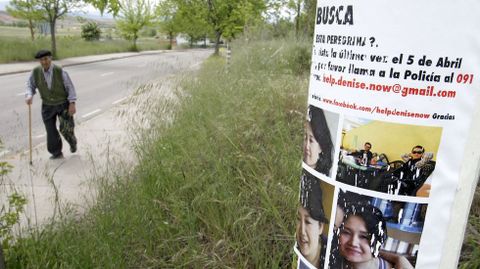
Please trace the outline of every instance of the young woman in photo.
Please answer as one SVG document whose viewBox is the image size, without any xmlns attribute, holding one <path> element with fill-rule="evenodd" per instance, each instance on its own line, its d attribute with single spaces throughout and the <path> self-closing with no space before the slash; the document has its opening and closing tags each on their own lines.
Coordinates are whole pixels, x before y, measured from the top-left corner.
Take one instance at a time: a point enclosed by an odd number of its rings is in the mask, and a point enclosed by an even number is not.
<svg viewBox="0 0 480 269">
<path fill-rule="evenodd" d="M 305 125 L 304 147 L 304 153 L 303 160 L 305 163 L 319 172 L 324 174 L 329 175 L 332 164 L 332 159 L 333 145 L 326 119 L 323 110 L 319 108 L 310 105 L 308 112 L 308 120 Z"/>
<path fill-rule="evenodd" d="M 323 268 L 325 259 L 326 245 L 326 237 L 322 233 L 328 221 L 325 215 L 322 202 L 322 192 L 319 180 L 311 175 L 304 174 L 302 177 L 301 184 L 300 204 L 297 215 L 297 228 L 296 233 L 297 247 L 301 254 L 309 263 L 317 268 Z"/>
<path fill-rule="evenodd" d="M 341 268 L 366 269 L 388 269 L 393 268 L 391 264 L 379 256 L 380 248 L 386 239 L 387 230 L 386 229 L 386 224 L 383 218 L 382 212 L 376 207 L 366 204 L 351 204 L 345 211 L 344 220 L 340 227 L 340 234 L 338 240 L 339 248 L 339 252 L 341 260 Z"/>
</svg>

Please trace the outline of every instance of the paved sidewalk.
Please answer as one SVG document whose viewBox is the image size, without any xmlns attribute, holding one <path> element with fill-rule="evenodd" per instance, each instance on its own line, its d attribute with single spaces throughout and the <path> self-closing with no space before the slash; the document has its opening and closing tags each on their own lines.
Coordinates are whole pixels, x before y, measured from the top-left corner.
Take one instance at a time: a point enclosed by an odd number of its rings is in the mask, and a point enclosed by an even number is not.
<svg viewBox="0 0 480 269">
<path fill-rule="evenodd" d="M 55 63 L 65 67 L 66 66 L 70 66 L 90 63 L 94 62 L 105 61 L 124 58 L 137 56 L 142 55 L 146 55 L 163 53 L 171 51 L 173 52 L 177 50 L 158 50 L 154 51 L 130 52 L 121 53 L 117 53 L 97 55 L 86 56 L 69 58 L 59 60 L 55 60 Z M 0 64 L 0 76 L 5 75 L 18 73 L 29 72 L 35 67 L 39 64 L 38 61 L 31 61 L 33 62 L 12 63 Z"/>
<path fill-rule="evenodd" d="M 75 130 L 79 143 L 77 153 L 70 154 L 68 144 L 64 142 L 63 150 L 65 158 L 57 160 L 49 160 L 49 154 L 44 143 L 34 148 L 33 153 L 33 166 L 29 165 L 29 151 L 2 159 L 15 167 L 0 184 L 0 204 L 5 204 L 6 194 L 18 191 L 26 196 L 28 203 L 25 209 L 25 213 L 20 222 L 20 228 L 32 228 L 47 223 L 53 218 L 57 219 L 61 215 L 67 212 L 80 215 L 94 203 L 98 186 L 104 180 L 114 179 L 116 174 L 124 175 L 132 169 L 137 162 L 133 142 L 138 136 L 138 130 L 150 127 L 149 117 L 156 114 L 149 112 L 153 103 L 166 102 L 162 109 L 162 114 L 165 118 L 173 111 L 169 104 L 177 98 L 172 93 L 171 78 L 166 78 L 148 83 L 127 99 L 111 109 L 88 121 L 77 125 Z"/>
</svg>

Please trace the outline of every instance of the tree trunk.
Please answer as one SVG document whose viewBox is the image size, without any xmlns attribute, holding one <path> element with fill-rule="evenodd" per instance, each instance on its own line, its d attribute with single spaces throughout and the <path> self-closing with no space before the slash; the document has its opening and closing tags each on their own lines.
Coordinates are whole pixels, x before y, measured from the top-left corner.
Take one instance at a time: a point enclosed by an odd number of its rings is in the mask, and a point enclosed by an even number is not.
<svg viewBox="0 0 480 269">
<path fill-rule="evenodd" d="M 0 269 L 4 269 L 6 268 L 5 261 L 3 253 L 3 247 L 1 241 L 0 242 Z"/>
<path fill-rule="evenodd" d="M 173 41 L 174 37 L 173 36 L 173 32 L 171 32 L 169 33 L 170 45 L 170 50 L 173 50 Z"/>
<path fill-rule="evenodd" d="M 222 34 L 219 30 L 215 31 L 215 50 L 214 54 L 217 55 L 219 55 L 220 43 L 220 39 Z"/>
<path fill-rule="evenodd" d="M 51 39 L 51 47 L 53 58 L 55 59 L 57 58 L 57 54 L 56 39 L 55 26 L 56 22 L 54 18 L 50 23 Z"/>
<path fill-rule="evenodd" d="M 301 2 L 302 1 L 298 0 L 297 5 L 297 14 L 296 18 L 295 35 L 295 36 L 298 41 L 299 36 L 300 24 L 300 16 L 301 6 Z"/>
<path fill-rule="evenodd" d="M 35 39 L 35 36 L 34 27 L 33 23 L 31 19 L 28 20 L 29 24 L 29 27 L 32 41 L 36 40 Z"/>
<path fill-rule="evenodd" d="M 206 36 L 202 39 L 204 39 L 204 48 L 208 47 L 207 46 L 207 40 L 206 42 L 207 38 Z"/>
<path fill-rule="evenodd" d="M 133 51 L 138 51 L 137 46 L 137 41 L 138 37 L 134 36 L 133 39 Z"/>
</svg>

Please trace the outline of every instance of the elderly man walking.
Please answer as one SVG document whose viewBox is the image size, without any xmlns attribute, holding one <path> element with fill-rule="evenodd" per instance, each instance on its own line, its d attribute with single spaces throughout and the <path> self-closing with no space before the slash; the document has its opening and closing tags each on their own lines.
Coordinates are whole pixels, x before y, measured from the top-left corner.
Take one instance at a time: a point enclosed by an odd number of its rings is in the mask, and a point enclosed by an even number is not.
<svg viewBox="0 0 480 269">
<path fill-rule="evenodd" d="M 76 112 L 75 102 L 77 98 L 74 86 L 67 72 L 52 63 L 52 53 L 47 50 L 40 50 L 34 57 L 40 61 L 40 66 L 33 69 L 27 82 L 26 99 L 26 104 L 31 105 L 33 96 L 38 88 L 42 102 L 42 107 L 41 112 L 47 135 L 47 149 L 51 155 L 50 159 L 56 159 L 63 158 L 62 147 L 62 140 L 57 129 L 56 121 L 58 116 L 60 124 L 60 132 L 63 136 L 70 146 L 70 151 L 73 153 L 77 151 L 77 140 L 74 134 L 74 121 L 73 116 Z"/>
</svg>

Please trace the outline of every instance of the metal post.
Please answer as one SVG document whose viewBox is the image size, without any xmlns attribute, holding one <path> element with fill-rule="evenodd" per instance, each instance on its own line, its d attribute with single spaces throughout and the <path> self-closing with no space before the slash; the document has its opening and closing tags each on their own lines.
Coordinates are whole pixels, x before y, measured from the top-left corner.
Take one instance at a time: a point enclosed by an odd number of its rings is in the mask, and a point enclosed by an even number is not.
<svg viewBox="0 0 480 269">
<path fill-rule="evenodd" d="M 29 155 L 30 165 L 33 165 L 32 156 L 32 117 L 31 108 L 31 104 L 28 105 L 29 111 Z"/>
<path fill-rule="evenodd" d="M 227 57 L 226 55 L 227 63 L 227 70 L 228 70 L 231 64 L 231 49 L 229 45 L 229 43 L 227 43 Z"/>
</svg>

